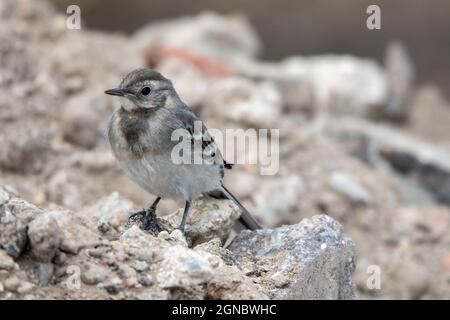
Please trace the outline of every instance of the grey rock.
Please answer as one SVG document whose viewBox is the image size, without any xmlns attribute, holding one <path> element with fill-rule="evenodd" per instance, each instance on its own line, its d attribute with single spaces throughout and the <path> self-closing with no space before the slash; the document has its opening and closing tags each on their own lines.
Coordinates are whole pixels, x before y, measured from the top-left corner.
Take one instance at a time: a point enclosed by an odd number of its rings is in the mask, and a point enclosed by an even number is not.
<svg viewBox="0 0 450 320">
<path fill-rule="evenodd" d="M 143 275 L 139 275 L 138 280 L 139 284 L 140 284 L 145 287 L 150 286 L 155 282 L 152 279 L 146 275 L 142 274 Z"/>
<path fill-rule="evenodd" d="M 5 187 L 1 186 L 0 187 L 0 206 L 1 206 L 7 202 L 10 198 L 11 197 L 10 193 Z"/>
<path fill-rule="evenodd" d="M 27 281 L 25 281 L 21 283 L 17 289 L 17 293 L 22 294 L 27 294 L 31 292 L 35 286 L 35 285 Z"/>
<path fill-rule="evenodd" d="M 141 272 L 142 272 L 146 271 L 149 267 L 149 265 L 144 261 L 140 261 L 136 262 L 133 266 L 136 271 Z"/>
<path fill-rule="evenodd" d="M 319 215 L 311 218 L 302 220 L 298 225 L 285 226 L 271 230 L 242 231 L 228 248 L 235 253 L 238 260 L 238 266 L 248 274 L 259 275 L 260 271 L 264 271 L 264 278 L 267 282 L 266 289 L 271 298 L 282 299 L 349 299 L 354 297 L 354 287 L 352 276 L 355 269 L 355 247 L 353 243 L 344 233 L 341 226 L 333 219 L 324 215 Z"/>
<path fill-rule="evenodd" d="M 22 283 L 22 282 L 17 276 L 13 275 L 9 277 L 3 282 L 3 283 L 5 290 L 13 292 L 16 292 Z"/>
<path fill-rule="evenodd" d="M 207 259 L 200 254 L 192 250 L 179 245 L 169 247 L 162 255 L 162 261 L 156 277 L 159 286 L 162 288 L 187 287 L 205 283 L 213 277 L 213 271 Z"/>
<path fill-rule="evenodd" d="M 62 232 L 53 216 L 45 213 L 37 217 L 29 224 L 28 233 L 32 253 L 37 260 L 48 263 L 54 258 L 62 240 L 61 236 Z"/>
<path fill-rule="evenodd" d="M 228 235 L 233 225 L 240 215 L 240 211 L 231 201 L 225 200 L 219 200 L 208 197 L 195 199 L 193 202 L 193 207 L 191 215 L 188 219 L 186 227 L 186 237 L 194 244 L 205 242 L 214 238 L 219 238 L 224 241 Z M 169 221 L 173 227 L 178 227 L 181 221 L 183 209 L 180 209 L 173 214 L 163 217 L 162 219 Z"/>
<path fill-rule="evenodd" d="M 6 205 L 0 206 L 0 248 L 5 250 L 9 255 L 15 258 L 19 257 L 24 249 L 27 242 L 27 238 L 26 225 L 23 224 L 20 219 L 15 216 Z"/>
<path fill-rule="evenodd" d="M 110 273 L 109 269 L 106 268 L 100 265 L 92 263 L 86 263 L 83 267 L 83 271 L 81 274 L 81 279 L 85 284 L 94 285 L 104 281 L 108 277 Z"/>
<path fill-rule="evenodd" d="M 48 285 L 51 281 L 53 276 L 54 270 L 54 265 L 51 263 L 40 263 L 38 269 L 38 275 L 40 284 L 44 285 L 44 286 Z"/>
<path fill-rule="evenodd" d="M 114 192 L 91 205 L 81 210 L 76 214 L 88 224 L 96 227 L 100 227 L 104 224 L 113 229 L 116 235 L 118 231 L 123 231 L 128 218 L 129 214 L 137 211 L 133 204 L 128 200 L 120 196 L 117 192 Z M 110 230 L 106 232 L 112 231 Z"/>
<path fill-rule="evenodd" d="M 358 203 L 367 204 L 371 201 L 371 197 L 369 192 L 358 182 L 350 175 L 346 173 L 342 172 L 333 172 L 330 177 L 330 184 L 334 190 L 348 198 L 351 202 Z"/>
<path fill-rule="evenodd" d="M 15 269 L 18 269 L 19 267 L 14 261 L 12 257 L 7 254 L 4 250 L 0 250 L 0 270 L 2 269 L 6 270 L 11 271 Z"/>
<path fill-rule="evenodd" d="M 61 230 L 61 237 L 60 250 L 73 254 L 77 254 L 81 249 L 86 248 L 93 247 L 100 244 L 99 236 L 95 227 L 95 225 L 90 225 L 86 220 L 86 222 L 79 216 L 77 214 L 67 210 L 53 210 L 45 212 L 56 220 L 60 230 Z"/>
</svg>

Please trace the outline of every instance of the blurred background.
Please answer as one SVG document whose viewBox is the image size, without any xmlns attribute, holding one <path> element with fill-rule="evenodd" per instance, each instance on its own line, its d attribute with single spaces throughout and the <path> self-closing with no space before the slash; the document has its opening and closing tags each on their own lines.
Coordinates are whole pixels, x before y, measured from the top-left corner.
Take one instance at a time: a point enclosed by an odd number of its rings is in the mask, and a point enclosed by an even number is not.
<svg viewBox="0 0 450 320">
<path fill-rule="evenodd" d="M 358 299 L 450 299 L 450 71 L 450 3 L 445 0 L 429 2 L 416 0 L 388 1 L 210 1 L 76 1 L 62 0 L 42 1 L 8 1 L 0 2 L 0 185 L 8 185 L 29 201 L 45 208 L 62 207 L 77 211 L 116 191 L 140 207 L 146 207 L 154 198 L 136 187 L 118 168 L 103 137 L 109 114 L 119 106 L 114 98 L 104 95 L 103 91 L 118 84 L 122 76 L 136 67 L 147 66 L 155 68 L 172 80 L 182 99 L 200 114 L 209 128 L 280 128 L 280 170 L 275 176 L 261 176 L 257 165 L 239 165 L 227 173 L 226 183 L 267 228 L 295 222 L 323 212 L 338 220 L 356 244 L 358 257 L 355 279 Z M 77 4 L 81 9 L 82 30 L 69 30 L 66 26 L 68 4 Z M 372 3 L 381 7 L 381 30 L 368 30 L 366 9 Z M 381 289 L 367 287 L 368 267 L 376 265 L 381 269 Z M 182 204 L 171 201 L 161 202 L 160 214 L 172 212 Z M 252 152 L 245 148 L 236 152 L 243 154 Z"/>
</svg>

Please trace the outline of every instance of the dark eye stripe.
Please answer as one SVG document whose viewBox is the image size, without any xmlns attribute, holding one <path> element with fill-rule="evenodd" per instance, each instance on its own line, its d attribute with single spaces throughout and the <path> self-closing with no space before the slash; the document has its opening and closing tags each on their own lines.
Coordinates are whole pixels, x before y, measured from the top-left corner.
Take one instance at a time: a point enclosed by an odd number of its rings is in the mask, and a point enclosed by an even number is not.
<svg viewBox="0 0 450 320">
<path fill-rule="evenodd" d="M 147 95 L 151 92 L 151 89 L 148 87 L 144 87 L 141 91 L 142 94 L 146 96 Z"/>
</svg>

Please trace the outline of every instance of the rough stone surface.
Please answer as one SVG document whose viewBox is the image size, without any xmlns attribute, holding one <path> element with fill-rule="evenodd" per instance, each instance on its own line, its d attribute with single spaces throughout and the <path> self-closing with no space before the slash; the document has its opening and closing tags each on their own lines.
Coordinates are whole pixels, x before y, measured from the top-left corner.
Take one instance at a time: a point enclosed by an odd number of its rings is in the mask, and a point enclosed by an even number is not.
<svg viewBox="0 0 450 320">
<path fill-rule="evenodd" d="M 213 278 L 212 268 L 206 259 L 196 252 L 189 250 L 182 246 L 174 246 L 169 248 L 163 253 L 161 266 L 162 267 L 157 276 L 158 285 L 163 288 L 184 287 L 192 286 L 205 283 Z"/>
<path fill-rule="evenodd" d="M 30 242 L 31 250 L 36 259 L 43 262 L 50 262 L 54 257 L 61 244 L 61 231 L 55 219 L 50 215 L 46 214 L 42 214 L 34 219 L 28 226 L 28 235 Z"/>
<path fill-rule="evenodd" d="M 233 241 L 229 248 L 237 256 L 240 267 L 245 269 L 249 268 L 249 272 L 256 274 L 263 272 L 267 285 L 278 289 L 270 293 L 273 298 L 290 299 L 350 299 L 354 297 L 354 284 L 351 278 L 355 268 L 355 247 L 352 241 L 345 236 L 340 225 L 333 219 L 323 214 L 303 221 L 298 225 L 286 226 L 272 230 L 261 230 L 254 232 L 244 231 Z"/>
<path fill-rule="evenodd" d="M 191 216 L 188 218 L 189 223 L 186 227 L 186 237 L 194 244 L 196 244 L 210 240 L 217 237 L 224 241 L 226 240 L 231 228 L 240 215 L 240 211 L 231 201 L 225 200 L 219 200 L 208 197 L 200 198 L 193 201 Z M 181 221 L 184 209 L 180 209 L 172 214 L 163 218 L 165 220 L 169 221 L 174 227 L 178 227 Z"/>
<path fill-rule="evenodd" d="M 0 248 L 4 249 L 11 257 L 17 258 L 21 254 L 25 247 L 27 241 L 26 226 L 22 223 L 20 219 L 15 216 L 5 205 L 0 208 Z"/>
</svg>

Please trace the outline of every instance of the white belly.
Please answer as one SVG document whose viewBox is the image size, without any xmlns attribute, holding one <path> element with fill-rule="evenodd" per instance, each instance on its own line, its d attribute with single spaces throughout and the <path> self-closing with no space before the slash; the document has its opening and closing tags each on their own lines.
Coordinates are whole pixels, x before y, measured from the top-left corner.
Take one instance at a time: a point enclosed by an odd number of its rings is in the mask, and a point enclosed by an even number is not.
<svg viewBox="0 0 450 320">
<path fill-rule="evenodd" d="M 157 196 L 164 198 L 190 200 L 203 193 L 214 190 L 219 189 L 221 185 L 221 177 L 220 170 L 218 165 L 197 164 L 188 165 L 184 164 L 176 165 L 168 157 L 164 157 L 151 155 L 140 158 L 123 159 L 119 161 L 126 174 L 143 189 Z"/>
</svg>

